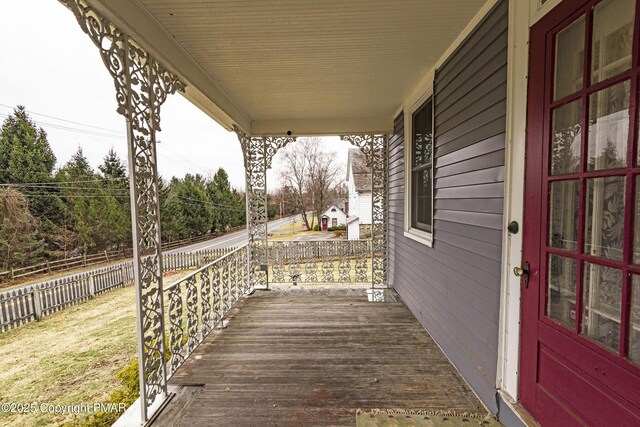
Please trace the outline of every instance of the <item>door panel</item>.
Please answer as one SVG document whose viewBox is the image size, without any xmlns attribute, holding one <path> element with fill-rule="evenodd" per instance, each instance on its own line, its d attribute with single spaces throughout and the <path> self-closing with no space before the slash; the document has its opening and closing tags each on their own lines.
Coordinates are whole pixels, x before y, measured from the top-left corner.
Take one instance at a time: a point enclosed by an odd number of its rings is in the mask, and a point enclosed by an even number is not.
<svg viewBox="0 0 640 427">
<path fill-rule="evenodd" d="M 530 265 L 528 286 L 523 285 L 521 370 L 520 392 L 523 405 L 545 425 L 607 425 L 640 424 L 640 244 L 640 226 L 633 230 L 636 223 L 640 224 L 640 161 L 637 142 L 639 59 L 638 0 L 566 0 L 531 28 L 525 184 L 524 258 Z"/>
</svg>

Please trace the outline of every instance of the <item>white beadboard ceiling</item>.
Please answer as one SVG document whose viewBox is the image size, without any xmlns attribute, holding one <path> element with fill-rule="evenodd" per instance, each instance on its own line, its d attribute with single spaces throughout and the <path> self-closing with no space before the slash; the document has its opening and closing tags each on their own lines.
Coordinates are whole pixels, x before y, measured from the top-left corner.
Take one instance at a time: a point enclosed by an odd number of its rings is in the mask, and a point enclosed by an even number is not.
<svg viewBox="0 0 640 427">
<path fill-rule="evenodd" d="M 484 0 L 111 0 L 94 0 L 104 13 L 129 31 L 190 85 L 186 96 L 226 127 L 236 123 L 251 133 L 303 132 L 312 133 L 336 133 L 354 131 L 390 130 L 394 113 L 484 4 Z"/>
</svg>

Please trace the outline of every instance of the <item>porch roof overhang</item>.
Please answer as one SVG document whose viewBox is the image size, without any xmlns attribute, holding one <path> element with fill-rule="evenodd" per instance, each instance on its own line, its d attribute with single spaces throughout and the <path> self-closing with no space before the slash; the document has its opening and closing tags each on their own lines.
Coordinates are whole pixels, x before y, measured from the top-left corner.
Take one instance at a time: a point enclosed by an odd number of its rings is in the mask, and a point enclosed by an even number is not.
<svg viewBox="0 0 640 427">
<path fill-rule="evenodd" d="M 295 135 L 322 135 L 387 132 L 392 129 L 394 116 L 406 98 L 410 95 L 486 2 L 479 0 L 456 0 L 454 7 L 450 0 L 410 0 L 402 2 L 383 0 L 326 0 L 319 2 L 300 0 L 87 0 L 93 7 L 125 31 L 187 84 L 185 97 L 230 131 L 235 124 L 251 135 L 276 135 L 290 131 Z"/>
</svg>

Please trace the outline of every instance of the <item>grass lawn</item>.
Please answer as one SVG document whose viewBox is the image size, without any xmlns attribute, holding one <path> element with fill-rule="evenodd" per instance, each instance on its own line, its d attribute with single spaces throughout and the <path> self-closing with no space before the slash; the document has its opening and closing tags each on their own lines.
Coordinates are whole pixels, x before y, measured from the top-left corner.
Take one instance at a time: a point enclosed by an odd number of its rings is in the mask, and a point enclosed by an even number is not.
<svg viewBox="0 0 640 427">
<path fill-rule="evenodd" d="M 105 403 L 109 401 L 110 394 L 121 385 L 114 375 L 137 357 L 135 306 L 134 286 L 109 291 L 83 303 L 66 308 L 59 312 L 0 334 L 0 403 L 45 404 L 59 405 Z M 59 425 L 70 422 L 82 425 L 87 415 L 21 414 L 4 413 L 0 410 L 0 426 L 23 426 L 27 427 Z M 189 274 L 192 270 L 164 273 L 165 286 Z"/>
<path fill-rule="evenodd" d="M 108 292 L 84 303 L 67 308 L 40 321 L 30 323 L 0 334 L 0 403 L 43 403 L 62 404 L 107 402 L 110 394 L 119 384 L 114 374 L 128 364 L 136 355 L 135 299 L 133 285 Z M 9 414 L 0 412 L 0 426 L 48 426 L 76 420 L 81 421 L 82 416 L 42 414 Z"/>
<path fill-rule="evenodd" d="M 275 231 L 269 232 L 269 239 L 274 241 L 293 240 L 300 237 L 305 236 L 305 237 L 310 236 L 323 235 L 328 233 L 320 231 L 309 231 L 303 227 L 304 222 L 300 220 L 291 223 L 291 222 L 284 225 L 280 227 Z"/>
</svg>

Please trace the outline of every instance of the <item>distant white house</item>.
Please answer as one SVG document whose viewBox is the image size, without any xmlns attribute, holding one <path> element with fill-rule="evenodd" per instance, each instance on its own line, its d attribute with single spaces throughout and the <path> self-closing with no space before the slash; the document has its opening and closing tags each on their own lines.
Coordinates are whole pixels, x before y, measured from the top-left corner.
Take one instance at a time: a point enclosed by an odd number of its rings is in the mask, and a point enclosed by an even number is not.
<svg viewBox="0 0 640 427">
<path fill-rule="evenodd" d="M 321 216 L 321 228 L 324 232 L 329 228 L 336 227 L 342 225 L 342 226 L 346 225 L 347 215 L 342 209 L 335 205 L 331 205 Z"/>
<path fill-rule="evenodd" d="M 347 214 L 347 235 L 349 240 L 355 240 L 359 239 L 361 235 L 370 235 L 371 226 L 372 210 L 371 184 L 372 182 L 371 169 L 367 165 L 365 155 L 357 148 L 351 148 L 348 153 L 347 172 L 346 180 L 348 185 L 349 199 L 348 205 L 346 210 Z"/>
</svg>

